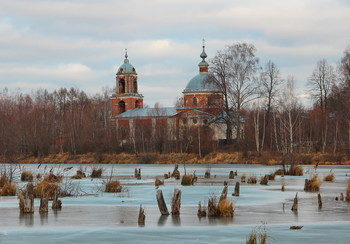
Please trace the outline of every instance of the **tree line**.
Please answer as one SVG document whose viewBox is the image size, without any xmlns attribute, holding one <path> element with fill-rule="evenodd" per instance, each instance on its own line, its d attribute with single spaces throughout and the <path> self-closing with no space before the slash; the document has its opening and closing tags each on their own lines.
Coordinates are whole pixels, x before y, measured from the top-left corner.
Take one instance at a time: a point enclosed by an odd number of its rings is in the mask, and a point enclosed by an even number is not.
<svg viewBox="0 0 350 244">
<path fill-rule="evenodd" d="M 199 128 L 186 128 L 179 138 L 175 136 L 170 137 L 164 132 L 173 128 L 166 128 L 166 123 L 158 128 L 153 139 L 146 135 L 146 128 L 138 128 L 141 134 L 120 139 L 116 134 L 116 129 L 111 122 L 111 106 L 110 99 L 114 89 L 106 88 L 96 95 L 88 95 L 84 91 L 74 88 L 63 88 L 50 92 L 44 89 L 40 89 L 28 95 L 19 91 L 10 93 L 6 88 L 0 92 L 0 154 L 3 159 L 10 161 L 30 155 L 41 157 L 52 153 L 67 152 L 74 154 L 89 153 L 152 152 L 167 153 L 176 152 L 205 154 L 217 150 L 246 150 L 259 152 L 270 151 L 282 153 L 305 152 L 350 152 L 350 47 L 345 50 L 337 65 L 330 64 L 325 58 L 317 62 L 307 81 L 307 90 L 313 101 L 313 107 L 307 108 L 301 103 L 295 89 L 295 78 L 290 75 L 285 78 L 273 60 L 260 65 L 254 45 L 246 43 L 235 43 L 219 50 L 211 61 L 208 82 L 215 83 L 223 94 L 222 110 L 224 111 L 222 119 L 227 126 L 225 146 L 211 141 L 213 134 L 209 126 L 203 125 Z"/>
</svg>

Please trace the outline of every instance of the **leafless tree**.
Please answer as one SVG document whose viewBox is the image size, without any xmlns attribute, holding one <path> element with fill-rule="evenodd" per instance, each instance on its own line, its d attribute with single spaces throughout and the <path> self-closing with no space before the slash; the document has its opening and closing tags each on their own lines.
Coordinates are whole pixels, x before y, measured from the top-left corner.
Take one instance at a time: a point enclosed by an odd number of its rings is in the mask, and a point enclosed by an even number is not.
<svg viewBox="0 0 350 244">
<path fill-rule="evenodd" d="M 318 60 L 316 67 L 313 72 L 308 81 L 308 84 L 310 88 L 310 92 L 314 99 L 319 105 L 323 111 L 326 111 L 327 107 L 327 100 L 331 89 L 331 85 L 335 83 L 337 78 L 333 66 L 330 64 L 324 59 L 323 59 L 319 61 Z"/>
</svg>

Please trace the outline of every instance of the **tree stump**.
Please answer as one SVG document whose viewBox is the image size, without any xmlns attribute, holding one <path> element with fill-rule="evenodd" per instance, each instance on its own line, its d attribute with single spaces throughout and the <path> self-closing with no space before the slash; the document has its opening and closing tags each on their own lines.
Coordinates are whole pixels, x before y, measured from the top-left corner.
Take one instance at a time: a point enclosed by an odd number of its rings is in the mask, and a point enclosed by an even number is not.
<svg viewBox="0 0 350 244">
<path fill-rule="evenodd" d="M 206 212 L 205 209 L 202 209 L 201 202 L 199 202 L 198 207 L 197 216 L 200 217 L 205 217 L 206 216 Z"/>
<path fill-rule="evenodd" d="M 176 190 L 175 188 L 173 197 L 172 202 L 172 215 L 176 216 L 180 215 L 181 199 L 181 190 L 177 189 Z"/>
<path fill-rule="evenodd" d="M 298 210 L 298 199 L 297 194 L 299 193 L 296 193 L 296 195 L 294 199 L 293 205 L 291 209 L 292 211 L 297 212 Z"/>
<path fill-rule="evenodd" d="M 163 197 L 162 190 L 159 189 L 157 192 L 156 196 L 158 204 L 159 209 L 161 213 L 161 215 L 169 215 L 169 213 L 165 202 Z"/>
<path fill-rule="evenodd" d="M 340 200 L 343 201 L 344 201 L 344 194 L 342 192 L 340 195 Z"/>
<path fill-rule="evenodd" d="M 180 179 L 180 171 L 178 169 L 178 165 L 177 163 L 174 167 L 174 168 L 173 172 L 171 176 L 178 180 Z"/>
<path fill-rule="evenodd" d="M 34 188 L 32 183 L 28 183 L 26 186 L 26 191 L 21 194 L 19 198 L 19 202 L 20 212 L 23 213 L 34 213 Z"/>
<path fill-rule="evenodd" d="M 285 189 L 285 184 L 282 184 L 281 191 L 283 191 L 284 193 Z"/>
<path fill-rule="evenodd" d="M 47 194 L 43 194 L 42 198 L 41 196 L 39 211 L 41 213 L 47 213 L 48 211 L 48 199 L 46 195 Z"/>
<path fill-rule="evenodd" d="M 322 200 L 321 195 L 322 194 L 318 193 L 318 207 L 321 208 L 322 208 Z"/>
<path fill-rule="evenodd" d="M 140 205 L 139 213 L 138 218 L 138 224 L 143 225 L 145 224 L 145 219 L 144 208 L 143 210 L 142 205 Z"/>
<path fill-rule="evenodd" d="M 229 175 L 229 179 L 234 179 L 235 173 L 234 175 L 234 171 L 230 171 Z"/>
<path fill-rule="evenodd" d="M 269 175 L 266 175 L 261 179 L 260 184 L 263 185 L 267 185 L 269 180 Z"/>
<path fill-rule="evenodd" d="M 232 196 L 239 196 L 240 194 L 240 183 L 238 182 L 236 182 L 234 194 L 233 192 Z"/>
<path fill-rule="evenodd" d="M 141 168 L 137 169 L 138 168 L 135 168 L 134 175 L 135 178 L 140 179 L 141 179 Z"/>
<path fill-rule="evenodd" d="M 220 201 L 227 198 L 227 195 L 228 187 L 229 186 L 225 185 L 221 194 L 220 198 L 219 202 Z"/>
<path fill-rule="evenodd" d="M 54 196 L 52 204 L 52 209 L 60 209 L 62 208 L 62 204 L 61 200 L 58 199 L 59 192 L 56 190 L 54 194 Z"/>
</svg>

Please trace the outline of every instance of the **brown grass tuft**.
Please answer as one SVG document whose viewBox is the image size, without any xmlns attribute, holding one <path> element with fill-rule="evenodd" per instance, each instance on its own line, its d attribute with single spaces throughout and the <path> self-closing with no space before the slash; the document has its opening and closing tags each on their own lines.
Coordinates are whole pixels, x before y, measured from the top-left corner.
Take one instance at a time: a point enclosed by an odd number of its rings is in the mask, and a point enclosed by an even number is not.
<svg viewBox="0 0 350 244">
<path fill-rule="evenodd" d="M 91 178 L 101 178 L 103 170 L 102 168 L 96 169 L 98 168 L 94 168 L 92 169 Z"/>
<path fill-rule="evenodd" d="M 333 182 L 335 181 L 335 176 L 334 172 L 331 172 L 324 177 L 324 181 Z"/>
<path fill-rule="evenodd" d="M 0 187 L 2 187 L 9 183 L 9 180 L 6 174 L 2 174 L 0 177 Z"/>
<path fill-rule="evenodd" d="M 284 173 L 283 169 L 278 169 L 273 173 L 276 175 L 284 175 Z"/>
<path fill-rule="evenodd" d="M 34 187 L 34 197 L 36 198 L 40 198 L 44 195 L 46 195 L 50 201 L 51 200 L 52 200 L 56 191 L 60 192 L 60 187 L 58 183 L 52 182 L 45 180 L 43 180 Z"/>
<path fill-rule="evenodd" d="M 44 181 L 51 183 L 60 183 L 62 181 L 63 177 L 63 176 L 52 174 L 54 173 L 50 173 L 50 174 L 45 175 L 43 182 Z"/>
<path fill-rule="evenodd" d="M 257 228 L 253 230 L 250 234 L 248 239 L 246 240 L 246 244 L 266 244 L 267 242 L 268 236 L 267 231 L 265 226 L 264 226 Z"/>
<path fill-rule="evenodd" d="M 33 175 L 31 171 L 23 171 L 21 174 L 21 181 L 23 181 L 32 182 L 33 180 Z"/>
<path fill-rule="evenodd" d="M 241 177 L 241 181 L 242 183 L 246 182 L 246 180 L 247 174 L 245 173 L 243 173 Z"/>
<path fill-rule="evenodd" d="M 308 180 L 309 179 L 305 179 L 305 181 L 304 190 L 310 192 L 314 192 L 319 191 L 320 187 L 320 182 L 317 175 L 315 173 L 312 178 Z"/>
<path fill-rule="evenodd" d="M 16 194 L 17 188 L 16 184 L 12 183 L 6 183 L 0 190 L 0 196 L 15 196 Z"/>
<path fill-rule="evenodd" d="M 250 176 L 247 181 L 248 184 L 256 184 L 257 183 L 257 179 L 256 176 Z"/>
<path fill-rule="evenodd" d="M 116 181 L 108 181 L 105 186 L 105 192 L 109 192 L 112 193 L 112 192 L 114 193 L 123 191 L 122 190 L 122 186 L 121 186 L 119 181 L 115 180 Z"/>
<path fill-rule="evenodd" d="M 220 216 L 227 217 L 232 217 L 234 213 L 234 207 L 233 202 L 232 202 L 226 198 L 224 198 L 219 202 L 217 207 L 220 213 Z"/>
<path fill-rule="evenodd" d="M 184 186 L 193 185 L 194 181 L 194 178 L 192 174 L 185 174 L 187 175 L 183 175 L 181 182 L 181 185 L 186 185 Z"/>
<path fill-rule="evenodd" d="M 288 171 L 288 175 L 297 176 L 303 176 L 304 171 L 302 166 L 300 165 L 292 165 L 290 168 L 289 173 Z"/>
</svg>

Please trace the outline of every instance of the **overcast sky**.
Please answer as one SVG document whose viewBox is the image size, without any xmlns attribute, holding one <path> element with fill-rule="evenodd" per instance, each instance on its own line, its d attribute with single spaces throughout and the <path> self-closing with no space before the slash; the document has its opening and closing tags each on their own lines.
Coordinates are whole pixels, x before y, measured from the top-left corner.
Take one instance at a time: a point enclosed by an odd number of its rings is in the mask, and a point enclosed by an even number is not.
<svg viewBox="0 0 350 244">
<path fill-rule="evenodd" d="M 214 56 L 217 50 L 224 49 L 226 45 L 238 42 L 248 42 L 254 44 L 262 67 L 269 60 L 275 62 L 285 78 L 290 75 L 294 75 L 299 94 L 305 100 L 305 85 L 318 60 L 324 58 L 335 65 L 342 57 L 344 49 L 350 45 L 350 0 L 186 0 L 36 0 L 0 0 L 0 86 L 12 90 L 19 88 L 26 93 L 41 88 L 45 88 L 51 91 L 62 87 L 75 87 L 92 94 L 99 92 L 106 86 L 115 87 L 115 73 L 124 60 L 124 49 L 128 49 L 130 63 L 135 67 L 139 77 L 139 90 L 144 96 L 144 102 L 152 107 L 157 101 L 166 106 L 173 106 L 176 97 L 182 96 L 182 92 L 189 80 L 198 73 L 202 41 L 205 37 L 208 60 Z"/>
</svg>

